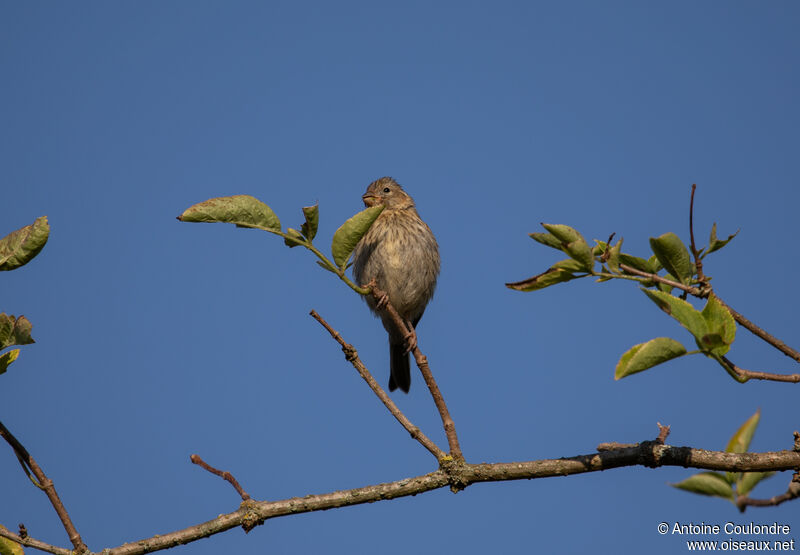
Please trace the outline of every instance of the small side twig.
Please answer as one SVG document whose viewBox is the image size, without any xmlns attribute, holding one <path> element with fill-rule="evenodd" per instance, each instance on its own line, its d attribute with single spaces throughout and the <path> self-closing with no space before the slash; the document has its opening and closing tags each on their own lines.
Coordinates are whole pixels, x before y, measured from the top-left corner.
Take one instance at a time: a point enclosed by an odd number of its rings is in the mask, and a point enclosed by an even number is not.
<svg viewBox="0 0 800 555">
<path fill-rule="evenodd" d="M 737 322 L 752 333 L 777 349 L 784 354 L 800 363 L 800 352 L 790 347 L 761 328 L 736 311 L 721 299 L 717 296 L 717 300 L 726 308 Z"/>
<path fill-rule="evenodd" d="M 309 314 L 320 323 L 341 346 L 346 358 L 354 367 L 360 375 L 389 411 L 408 432 L 412 438 L 416 440 L 440 461 L 447 456 L 445 452 L 441 449 L 404 415 L 374 378 L 360 359 L 355 348 L 344 340 L 342 336 L 325 321 L 316 311 L 312 310 Z"/>
<path fill-rule="evenodd" d="M 197 454 L 192 454 L 190 457 L 191 462 L 203 468 L 209 472 L 222 478 L 230 483 L 244 501 L 250 500 L 250 496 L 244 490 L 232 474 L 227 471 L 221 471 L 209 465 Z"/>
<path fill-rule="evenodd" d="M 736 500 L 736 504 L 740 511 L 744 512 L 747 506 L 763 507 L 779 505 L 787 501 L 800 497 L 800 472 L 795 472 L 785 493 L 766 499 L 754 499 L 747 496 L 739 496 Z"/>
<path fill-rule="evenodd" d="M 739 377 L 739 381 L 744 382 L 750 379 L 767 380 L 772 381 L 792 383 L 800 383 L 800 374 L 796 373 L 787 375 L 756 371 L 753 371 L 741 368 L 737 366 L 725 356 L 719 357 L 726 366 L 728 370 L 735 374 Z"/>
<path fill-rule="evenodd" d="M 691 190 L 689 222 L 690 238 L 690 246 L 695 263 L 697 278 L 700 283 L 705 284 L 707 281 L 703 273 L 702 259 L 700 258 L 700 254 L 696 247 L 695 243 L 693 225 L 693 213 L 694 199 L 696 188 L 696 184 L 692 184 Z"/>
<path fill-rule="evenodd" d="M 660 422 L 656 422 L 659 429 L 659 434 L 656 440 L 657 443 L 662 445 L 665 444 L 666 439 L 670 432 L 670 425 L 663 426 Z"/>
<path fill-rule="evenodd" d="M 597 452 L 603 452 L 614 451 L 624 449 L 639 448 L 643 443 L 630 443 L 608 442 L 604 442 L 597 445 Z M 659 430 L 659 434 L 655 440 L 654 443 L 658 445 L 663 445 L 670 432 L 670 426 L 665 426 L 658 422 L 657 425 Z"/>
<path fill-rule="evenodd" d="M 451 456 L 458 461 L 463 461 L 463 456 L 458 439 L 455 426 L 443 397 L 433 376 L 426 358 L 416 345 L 413 351 L 415 360 L 429 389 L 435 404 L 440 414 L 448 442 Z M 391 303 L 387 301 L 385 308 L 399 330 L 403 330 L 404 335 L 411 333 L 404 321 Z M 373 283 L 370 284 L 372 294 L 377 301 L 386 298 L 386 294 Z"/>
<path fill-rule="evenodd" d="M 11 446 L 24 470 L 29 477 L 33 474 L 35 478 L 34 484 L 45 492 L 60 520 L 76 552 L 83 553 L 89 550 L 82 540 L 73 523 L 63 503 L 59 498 L 52 480 L 48 478 L 38 464 L 26 449 L 8 429 L 0 421 L 0 436 Z"/>
<path fill-rule="evenodd" d="M 0 537 L 2 537 L 17 543 L 25 547 L 29 547 L 55 555 L 75 555 L 75 551 L 51 545 L 31 537 L 26 534 L 24 536 L 15 534 L 0 526 Z"/>
</svg>

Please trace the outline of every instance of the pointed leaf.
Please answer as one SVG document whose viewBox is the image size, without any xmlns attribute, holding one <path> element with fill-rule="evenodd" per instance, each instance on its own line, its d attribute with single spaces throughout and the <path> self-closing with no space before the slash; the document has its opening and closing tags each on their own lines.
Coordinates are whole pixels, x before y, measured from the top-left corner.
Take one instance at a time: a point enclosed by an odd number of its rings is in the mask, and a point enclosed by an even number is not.
<svg viewBox="0 0 800 555">
<path fill-rule="evenodd" d="M 292 248 L 304 243 L 306 241 L 304 237 L 301 233 L 296 230 L 292 228 L 288 228 L 286 232 L 287 237 L 284 238 L 284 242 L 288 247 Z"/>
<path fill-rule="evenodd" d="M 616 367 L 615 374 L 615 381 L 630 375 L 645 370 L 662 363 L 681 356 L 687 353 L 683 345 L 673 339 L 665 337 L 660 337 L 634 346 L 623 354 Z"/>
<path fill-rule="evenodd" d="M 748 449 L 760 419 L 760 408 L 749 418 L 745 421 L 731 438 L 726 448 L 726 452 L 737 453 L 745 453 Z"/>
<path fill-rule="evenodd" d="M 619 253 L 619 262 L 626 265 L 634 268 L 640 271 L 648 273 L 657 273 L 648 261 L 642 258 L 626 254 L 627 253 Z"/>
<path fill-rule="evenodd" d="M 213 198 L 190 207 L 177 218 L 184 222 L 212 222 L 233 223 L 240 227 L 252 227 L 276 231 L 281 231 L 281 223 L 277 216 L 270 207 L 259 200 L 249 195 L 237 195 L 233 196 Z"/>
<path fill-rule="evenodd" d="M 24 345 L 34 343 L 32 336 L 31 338 L 32 325 L 28 319 L 24 316 L 16 318 L 12 315 L 8 315 L 4 313 L 0 313 L 0 350 L 9 346 L 16 345 Z"/>
<path fill-rule="evenodd" d="M 736 326 L 734 319 L 730 313 L 719 301 L 715 295 L 711 295 L 708 299 L 706 305 L 703 310 L 702 315 L 707 325 L 710 334 L 717 336 L 713 345 L 709 344 L 708 349 L 715 354 L 722 356 L 728 352 L 735 338 Z M 707 343 L 704 338 L 703 343 Z"/>
<path fill-rule="evenodd" d="M 301 233 L 311 242 L 316 235 L 318 228 L 319 219 L 318 204 L 308 207 L 303 207 L 302 209 L 305 219 L 305 223 L 301 225 Z"/>
<path fill-rule="evenodd" d="M 506 283 L 508 288 L 520 291 L 532 291 L 542 289 L 555 284 L 565 282 L 585 276 L 577 276 L 566 270 L 552 267 L 543 273 L 518 282 Z"/>
<path fill-rule="evenodd" d="M 621 248 L 623 241 L 621 237 L 617 242 L 617 243 L 608 249 L 608 255 L 607 262 L 608 266 L 611 271 L 616 273 L 620 272 L 619 266 L 621 253 Z"/>
<path fill-rule="evenodd" d="M 702 259 L 709 254 L 718 250 L 722 248 L 734 238 L 738 234 L 740 230 L 738 230 L 733 234 L 728 236 L 728 238 L 724 240 L 718 240 L 716 233 L 716 223 L 714 223 L 711 230 L 708 248 L 708 250 L 703 254 Z"/>
<path fill-rule="evenodd" d="M 693 268 L 691 258 L 686 247 L 678 236 L 674 233 L 668 232 L 656 238 L 650 238 L 650 244 L 653 251 L 658 260 L 665 269 L 683 283 L 688 283 L 693 273 Z"/>
<path fill-rule="evenodd" d="M 714 472 L 704 472 L 693 475 L 677 484 L 670 484 L 674 487 L 695 493 L 705 495 L 721 497 L 732 501 L 734 498 L 732 487 L 721 474 Z"/>
<path fill-rule="evenodd" d="M 1 355 L 0 356 L 0 375 L 7 371 L 8 366 L 12 363 L 18 358 L 20 351 L 19 349 L 14 349 Z"/>
<path fill-rule="evenodd" d="M 587 272 L 592 270 L 594 263 L 594 258 L 591 249 L 586 241 L 581 238 L 564 246 L 564 251 L 573 259 L 580 263 L 582 270 Z"/>
<path fill-rule="evenodd" d="M 42 250 L 48 239 L 50 229 L 46 215 L 36 219 L 33 224 L 21 228 L 0 239 L 0 271 L 12 270 L 22 266 L 34 258 Z"/>
<path fill-rule="evenodd" d="M 581 240 L 585 240 L 578 231 L 568 226 L 560 224 L 548 224 L 542 223 L 541 225 L 549 232 L 558 239 L 561 243 L 566 244 Z"/>
<path fill-rule="evenodd" d="M 741 473 L 741 476 L 737 483 L 737 495 L 747 496 L 752 489 L 761 481 L 774 475 L 774 470 L 769 472 L 747 472 Z"/>
<path fill-rule="evenodd" d="M 642 289 L 643 292 L 665 312 L 673 317 L 691 333 L 695 338 L 700 348 L 704 348 L 701 342 L 702 338 L 709 333 L 706 322 L 701 313 L 695 309 L 688 302 L 661 291 Z"/>
<path fill-rule="evenodd" d="M 344 267 L 357 244 L 383 210 L 384 205 L 378 205 L 367 208 L 348 219 L 334 234 L 332 242 L 332 253 L 334 261 L 340 269 Z"/>
<path fill-rule="evenodd" d="M 570 272 L 585 272 L 586 270 L 581 262 L 577 260 L 570 258 L 555 263 L 552 267 L 557 269 L 566 270 Z"/>
<path fill-rule="evenodd" d="M 648 263 L 653 270 L 653 273 L 658 273 L 663 267 L 656 256 L 654 255 L 653 255 L 648 258 Z"/>
<path fill-rule="evenodd" d="M 529 236 L 536 241 L 544 245 L 560 250 L 562 249 L 561 241 L 560 241 L 554 236 L 548 233 L 536 232 L 528 234 Z"/>
</svg>

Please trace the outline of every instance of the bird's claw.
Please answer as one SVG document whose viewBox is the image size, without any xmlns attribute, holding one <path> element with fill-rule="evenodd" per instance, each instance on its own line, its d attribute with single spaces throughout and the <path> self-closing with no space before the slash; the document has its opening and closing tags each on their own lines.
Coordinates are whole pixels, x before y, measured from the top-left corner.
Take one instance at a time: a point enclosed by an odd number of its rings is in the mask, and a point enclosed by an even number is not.
<svg viewBox="0 0 800 555">
<path fill-rule="evenodd" d="M 384 308 L 387 304 L 388 304 L 389 300 L 388 294 L 384 293 L 385 294 L 381 295 L 377 301 L 376 306 L 376 310 Z"/>
<path fill-rule="evenodd" d="M 413 326 L 409 325 L 410 332 L 403 338 L 406 343 L 406 353 L 410 353 L 417 348 L 417 338 L 415 330 Z"/>
</svg>

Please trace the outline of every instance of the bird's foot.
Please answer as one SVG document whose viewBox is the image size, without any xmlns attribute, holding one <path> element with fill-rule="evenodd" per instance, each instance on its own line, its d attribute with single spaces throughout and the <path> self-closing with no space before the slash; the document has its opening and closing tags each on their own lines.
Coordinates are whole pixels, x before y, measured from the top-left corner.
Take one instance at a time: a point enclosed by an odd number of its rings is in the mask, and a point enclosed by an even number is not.
<svg viewBox="0 0 800 555">
<path fill-rule="evenodd" d="M 379 298 L 374 309 L 379 310 L 383 308 L 388 304 L 389 300 L 388 294 L 387 293 L 383 293 Z"/>
<path fill-rule="evenodd" d="M 414 326 L 410 322 L 406 322 L 407 326 L 410 331 L 404 338 L 406 345 L 406 353 L 410 353 L 417 348 L 417 338 Z"/>
</svg>

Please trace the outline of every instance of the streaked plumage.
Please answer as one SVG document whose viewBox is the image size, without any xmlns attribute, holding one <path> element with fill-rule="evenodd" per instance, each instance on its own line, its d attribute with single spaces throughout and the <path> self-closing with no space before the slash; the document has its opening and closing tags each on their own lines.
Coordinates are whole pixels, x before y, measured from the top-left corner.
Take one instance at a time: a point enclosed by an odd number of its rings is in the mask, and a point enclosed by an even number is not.
<svg viewBox="0 0 800 555">
<path fill-rule="evenodd" d="M 353 272 L 356 283 L 365 285 L 374 278 L 380 289 L 386 292 L 390 302 L 410 327 L 416 326 L 433 294 L 440 268 L 440 261 L 437 243 L 429 227 L 420 219 L 412 199 L 395 180 L 389 177 L 383 177 L 370 184 L 362 198 L 367 206 L 383 204 L 385 208 L 355 248 L 353 262 Z M 410 385 L 410 366 L 405 337 L 396 327 L 383 309 L 377 308 L 375 299 L 368 294 L 365 298 L 371 310 L 380 317 L 389 335 L 390 351 L 390 392 L 398 388 L 408 393 Z"/>
</svg>

